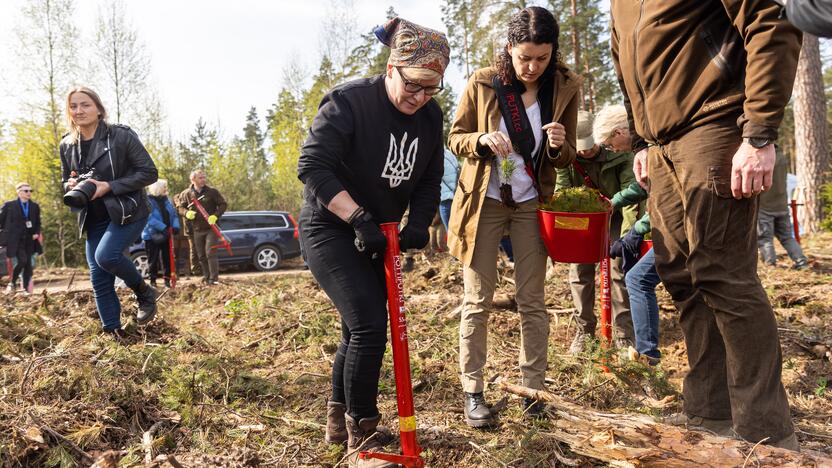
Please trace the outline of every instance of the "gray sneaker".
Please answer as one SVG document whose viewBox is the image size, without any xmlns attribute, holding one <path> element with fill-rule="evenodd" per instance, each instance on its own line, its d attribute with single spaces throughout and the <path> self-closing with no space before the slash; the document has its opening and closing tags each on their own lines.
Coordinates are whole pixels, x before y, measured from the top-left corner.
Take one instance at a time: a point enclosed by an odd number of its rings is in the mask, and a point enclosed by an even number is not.
<svg viewBox="0 0 832 468">
<path fill-rule="evenodd" d="M 583 330 L 578 330 L 568 350 L 568 353 L 573 356 L 577 356 L 585 352 L 587 348 L 588 343 L 595 338 L 593 336 Z"/>
</svg>

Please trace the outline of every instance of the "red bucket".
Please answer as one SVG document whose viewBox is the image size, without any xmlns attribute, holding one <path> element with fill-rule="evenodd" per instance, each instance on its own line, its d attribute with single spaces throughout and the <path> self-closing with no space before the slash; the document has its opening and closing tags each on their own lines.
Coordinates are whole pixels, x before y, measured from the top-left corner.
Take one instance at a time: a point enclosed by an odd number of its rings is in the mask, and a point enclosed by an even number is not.
<svg viewBox="0 0 832 468">
<path fill-rule="evenodd" d="M 651 240 L 643 240 L 640 245 L 639 259 L 640 258 L 645 256 L 649 250 L 653 248 L 653 241 Z"/>
<path fill-rule="evenodd" d="M 537 210 L 541 235 L 549 255 L 554 262 L 569 263 L 598 263 L 607 255 L 610 212 L 586 213 L 572 213 Z"/>
</svg>

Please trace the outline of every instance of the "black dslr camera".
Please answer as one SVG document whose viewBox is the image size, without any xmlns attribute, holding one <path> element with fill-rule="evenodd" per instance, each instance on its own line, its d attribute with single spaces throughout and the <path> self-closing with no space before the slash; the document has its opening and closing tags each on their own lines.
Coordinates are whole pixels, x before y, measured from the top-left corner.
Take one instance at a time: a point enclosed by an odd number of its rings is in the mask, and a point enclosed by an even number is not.
<svg viewBox="0 0 832 468">
<path fill-rule="evenodd" d="M 63 196 L 63 203 L 68 206 L 74 208 L 85 208 L 94 194 L 95 194 L 97 187 L 90 179 L 95 179 L 94 168 L 88 172 L 80 175 L 76 177 L 77 184 Z"/>
</svg>

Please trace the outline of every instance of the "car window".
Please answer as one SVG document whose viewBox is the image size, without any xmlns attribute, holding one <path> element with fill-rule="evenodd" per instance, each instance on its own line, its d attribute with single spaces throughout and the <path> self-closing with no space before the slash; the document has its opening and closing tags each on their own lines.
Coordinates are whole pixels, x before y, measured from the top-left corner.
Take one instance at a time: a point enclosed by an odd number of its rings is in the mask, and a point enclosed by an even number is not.
<svg viewBox="0 0 832 468">
<path fill-rule="evenodd" d="M 233 230 L 249 228 L 246 218 L 241 216 L 223 216 L 218 222 L 218 224 L 222 230 Z"/>
<path fill-rule="evenodd" d="M 256 228 L 283 228 L 288 227 L 288 223 L 285 217 L 281 215 L 264 215 L 255 217 L 254 222 Z"/>
</svg>

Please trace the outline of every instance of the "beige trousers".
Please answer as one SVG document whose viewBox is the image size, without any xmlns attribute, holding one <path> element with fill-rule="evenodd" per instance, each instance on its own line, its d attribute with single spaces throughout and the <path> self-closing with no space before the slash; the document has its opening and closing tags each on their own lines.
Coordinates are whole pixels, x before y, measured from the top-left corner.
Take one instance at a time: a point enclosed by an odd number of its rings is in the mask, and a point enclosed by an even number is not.
<svg viewBox="0 0 832 468">
<path fill-rule="evenodd" d="M 520 329 L 521 343 L 519 361 L 523 385 L 535 389 L 543 388 L 547 362 L 549 319 L 545 306 L 544 287 L 547 253 L 540 237 L 536 211 L 537 200 L 521 203 L 517 210 L 513 210 L 492 199 L 486 198 L 480 214 L 473 258 L 470 266 L 464 268 L 464 294 L 460 325 L 460 366 L 463 391 L 473 393 L 484 391 L 483 370 L 486 364 L 488 319 L 497 279 L 497 261 L 498 245 L 505 229 L 510 233 L 515 259 L 516 300 L 521 324 Z"/>
</svg>

